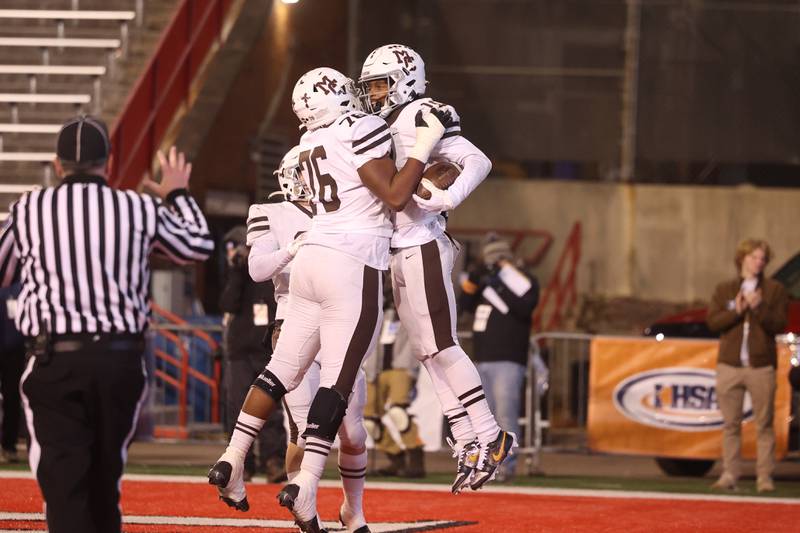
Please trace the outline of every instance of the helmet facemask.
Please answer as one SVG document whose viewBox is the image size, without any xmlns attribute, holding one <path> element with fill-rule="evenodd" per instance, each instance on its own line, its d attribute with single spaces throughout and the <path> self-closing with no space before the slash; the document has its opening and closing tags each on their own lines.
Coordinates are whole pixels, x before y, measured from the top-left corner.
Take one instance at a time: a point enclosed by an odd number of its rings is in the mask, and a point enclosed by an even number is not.
<svg viewBox="0 0 800 533">
<path fill-rule="evenodd" d="M 398 71 L 393 71 L 388 73 L 371 77 L 360 79 L 358 83 L 358 96 L 360 105 L 363 111 L 372 114 L 377 114 L 383 117 L 387 116 L 394 108 L 406 102 L 397 90 L 397 83 L 403 76 L 402 72 Z M 370 86 L 372 83 L 383 81 L 386 85 L 386 92 L 381 99 L 373 101 L 370 93 L 375 91 Z"/>
<path fill-rule="evenodd" d="M 300 173 L 300 164 L 298 158 L 299 154 L 299 150 L 296 146 L 283 159 L 280 166 L 274 173 L 278 180 L 280 191 L 288 201 L 307 201 L 311 198 L 311 194 Z"/>
<path fill-rule="evenodd" d="M 393 44 L 380 47 L 370 53 L 364 63 L 358 83 L 359 95 L 359 100 L 364 111 L 386 118 L 397 107 L 412 101 L 424 95 L 426 90 L 425 69 L 423 60 L 415 51 L 404 45 Z M 387 88 L 387 94 L 383 99 L 373 101 L 370 97 L 370 84 L 377 81 L 385 81 Z"/>
</svg>

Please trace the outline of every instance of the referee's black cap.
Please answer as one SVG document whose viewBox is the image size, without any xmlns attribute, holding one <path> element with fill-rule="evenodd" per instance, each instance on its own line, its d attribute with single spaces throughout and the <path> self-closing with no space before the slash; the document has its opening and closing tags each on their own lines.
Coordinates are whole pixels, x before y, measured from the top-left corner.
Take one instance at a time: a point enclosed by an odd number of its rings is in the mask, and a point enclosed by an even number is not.
<svg viewBox="0 0 800 533">
<path fill-rule="evenodd" d="M 93 116 L 81 115 L 65 122 L 58 134 L 57 143 L 57 156 L 60 160 L 79 163 L 102 162 L 108 159 L 111 147 L 106 124 L 101 120 Z"/>
</svg>

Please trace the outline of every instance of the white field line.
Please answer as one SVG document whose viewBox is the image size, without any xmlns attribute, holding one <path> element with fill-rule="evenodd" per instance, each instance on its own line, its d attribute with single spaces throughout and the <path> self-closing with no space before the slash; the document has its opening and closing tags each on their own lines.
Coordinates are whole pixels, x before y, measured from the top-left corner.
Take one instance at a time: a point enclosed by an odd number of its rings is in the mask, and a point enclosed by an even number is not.
<svg viewBox="0 0 800 533">
<path fill-rule="evenodd" d="M 665 492 L 641 491 L 571 489 L 504 486 L 486 486 L 480 492 L 496 494 L 509 494 L 539 496 L 553 496 L 622 499 L 645 499 L 691 501 L 745 502 L 769 504 L 800 505 L 800 498 L 762 497 L 715 494 L 669 493 Z M 367 490 L 388 490 L 426 492 L 450 492 L 450 486 L 444 484 L 377 482 L 367 482 Z M 207 478 L 203 476 L 175 475 L 125 474 L 122 480 L 131 481 L 197 483 L 208 484 Z M 0 471 L 0 479 L 33 479 L 31 472 L 8 471 Z M 322 480 L 319 486 L 329 488 L 341 488 L 340 482 L 333 480 Z M 257 476 L 253 479 L 253 483 L 261 483 L 266 480 Z M 469 492 L 465 492 L 453 497 L 469 498 Z"/>
</svg>

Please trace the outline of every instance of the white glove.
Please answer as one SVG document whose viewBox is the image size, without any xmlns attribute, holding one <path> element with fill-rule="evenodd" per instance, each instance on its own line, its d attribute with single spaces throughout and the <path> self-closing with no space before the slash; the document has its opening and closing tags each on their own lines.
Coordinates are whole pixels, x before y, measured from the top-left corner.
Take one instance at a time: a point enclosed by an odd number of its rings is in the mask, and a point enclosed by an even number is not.
<svg viewBox="0 0 800 533">
<path fill-rule="evenodd" d="M 247 246 L 252 246 L 254 241 L 258 238 L 269 232 L 270 227 L 267 208 L 265 204 L 252 204 L 249 209 L 247 223 L 247 231 L 246 242 Z"/>
<path fill-rule="evenodd" d="M 307 232 L 303 232 L 292 241 L 287 247 L 287 251 L 290 257 L 294 258 L 298 252 L 301 247 L 306 244 L 306 240 L 308 235 Z"/>
<path fill-rule="evenodd" d="M 451 197 L 448 191 L 436 187 L 430 180 L 424 178 L 420 181 L 424 188 L 428 190 L 431 194 L 431 198 L 426 200 L 414 193 L 413 198 L 418 206 L 427 211 L 433 212 L 450 211 L 454 206 Z"/>
<path fill-rule="evenodd" d="M 416 143 L 408 153 L 408 157 L 426 163 L 432 151 L 441 138 L 447 128 L 452 122 L 452 116 L 449 111 L 433 108 L 427 111 L 419 111 L 415 117 L 416 131 Z"/>
</svg>

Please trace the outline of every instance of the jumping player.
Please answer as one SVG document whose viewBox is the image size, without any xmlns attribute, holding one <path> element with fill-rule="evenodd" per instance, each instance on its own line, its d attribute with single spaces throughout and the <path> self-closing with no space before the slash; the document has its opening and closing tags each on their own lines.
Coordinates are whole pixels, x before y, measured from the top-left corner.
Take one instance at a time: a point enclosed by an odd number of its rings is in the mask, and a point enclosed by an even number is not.
<svg viewBox="0 0 800 533">
<path fill-rule="evenodd" d="M 395 303 L 402 323 L 409 332 L 414 352 L 429 373 L 454 437 L 454 455 L 458 457 L 457 475 L 452 485 L 452 493 L 458 493 L 466 483 L 475 491 L 495 477 L 497 468 L 516 447 L 516 437 L 498 426 L 485 398 L 477 369 L 459 344 L 456 334 L 456 306 L 451 274 L 459 246 L 445 233 L 446 219 L 442 213 L 455 208 L 484 180 L 491 168 L 490 160 L 462 135 L 458 116 L 452 107 L 424 97 L 427 84 L 423 59 L 415 51 L 405 45 L 389 44 L 378 48 L 369 54 L 363 65 L 359 82 L 359 90 L 363 108 L 386 119 L 394 141 L 397 167 L 401 169 L 411 155 L 414 145 L 415 117 L 420 111 L 437 110 L 449 112 L 454 119 L 431 154 L 431 161 L 442 160 L 458 163 L 463 169 L 459 177 L 448 190 L 439 190 L 426 180 L 422 183 L 432 193 L 429 201 L 417 196 L 394 216 L 391 269 Z"/>
<path fill-rule="evenodd" d="M 319 68 L 308 72 L 297 81 L 292 94 L 292 108 L 307 131 L 301 136 L 299 160 L 303 179 L 311 188 L 312 229 L 294 239 L 287 248 L 294 256 L 286 320 L 271 360 L 250 390 L 227 449 L 209 473 L 209 482 L 217 486 L 224 501 L 237 508 L 246 507 L 246 494 L 242 478 L 242 460 L 255 435 L 287 392 L 297 387 L 318 353 L 321 361 L 320 386 L 309 409 L 305 437 L 305 451 L 299 474 L 278 494 L 280 504 L 290 509 L 302 531 L 319 531 L 316 515 L 316 491 L 327 457 L 343 418 L 360 364 L 376 343 L 382 305 L 380 270 L 388 268 L 390 239 L 393 232 L 388 209 L 402 210 L 418 185 L 428 157 L 450 123 L 447 111 L 433 110 L 418 113 L 416 140 L 400 172 L 389 156 L 393 147 L 387 124 L 378 117 L 358 112 L 352 81 L 333 69 Z"/>
</svg>

